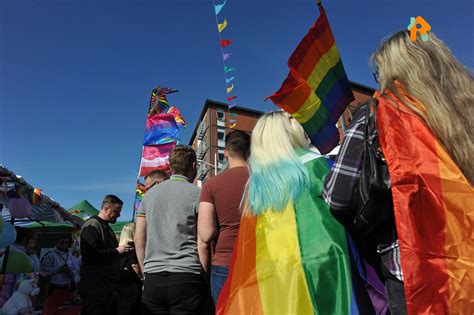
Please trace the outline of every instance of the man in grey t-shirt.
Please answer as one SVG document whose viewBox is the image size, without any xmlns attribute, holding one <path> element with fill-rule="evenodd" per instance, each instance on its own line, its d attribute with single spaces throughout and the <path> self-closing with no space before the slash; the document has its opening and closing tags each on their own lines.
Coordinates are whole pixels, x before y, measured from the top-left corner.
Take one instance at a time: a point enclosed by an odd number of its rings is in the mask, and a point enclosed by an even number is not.
<svg viewBox="0 0 474 315">
<path fill-rule="evenodd" d="M 158 185 L 153 186 L 144 196 L 137 213 L 135 235 L 134 239 L 139 263 L 145 275 L 144 288 L 142 297 L 145 313 L 150 314 L 174 313 L 193 314 L 197 313 L 209 290 L 204 278 L 201 273 L 202 269 L 198 249 L 198 244 L 205 244 L 198 241 L 197 226 L 197 208 L 201 189 L 192 184 L 196 174 L 197 165 L 195 151 L 189 146 L 177 146 L 170 154 L 170 165 L 173 175 L 167 180 Z"/>
</svg>

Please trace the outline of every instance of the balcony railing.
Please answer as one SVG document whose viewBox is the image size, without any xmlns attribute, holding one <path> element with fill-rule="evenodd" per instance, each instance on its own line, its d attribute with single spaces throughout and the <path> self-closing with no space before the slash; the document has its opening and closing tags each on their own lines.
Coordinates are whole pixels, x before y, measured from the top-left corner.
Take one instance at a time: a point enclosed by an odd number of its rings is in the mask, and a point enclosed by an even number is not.
<svg viewBox="0 0 474 315">
<path fill-rule="evenodd" d="M 205 140 L 202 140 L 197 150 L 196 154 L 198 159 L 203 159 L 206 154 L 208 148 L 207 143 Z"/>
<path fill-rule="evenodd" d="M 198 179 L 201 180 L 206 176 L 209 170 L 208 166 L 206 164 L 202 163 L 201 163 L 198 170 Z"/>
<path fill-rule="evenodd" d="M 198 127 L 197 138 L 200 140 L 202 140 L 204 137 L 206 133 L 207 129 L 207 125 L 205 120 L 203 120 L 200 124 L 199 129 Z"/>
</svg>

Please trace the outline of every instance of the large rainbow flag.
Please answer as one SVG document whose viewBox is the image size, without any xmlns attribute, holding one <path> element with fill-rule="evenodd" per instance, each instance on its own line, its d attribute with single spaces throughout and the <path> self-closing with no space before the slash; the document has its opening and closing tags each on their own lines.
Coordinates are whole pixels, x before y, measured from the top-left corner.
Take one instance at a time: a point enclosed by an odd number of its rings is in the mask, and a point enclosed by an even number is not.
<svg viewBox="0 0 474 315">
<path fill-rule="evenodd" d="M 297 201 L 289 203 L 283 213 L 270 210 L 256 217 L 244 211 L 233 255 L 229 276 L 220 294 L 217 306 L 217 314 L 370 314 L 365 311 L 372 307 L 368 300 L 362 303 L 356 289 L 359 285 L 352 270 L 350 247 L 344 227 L 333 218 L 327 205 L 321 197 L 325 175 L 329 172 L 328 160 L 317 153 L 306 151 L 299 157 L 309 172 L 312 188 Z"/>
<path fill-rule="evenodd" d="M 449 155 L 444 147 L 420 117 L 415 114 L 391 92 L 387 92 L 383 95 L 375 94 L 378 101 L 377 122 L 380 143 L 389 167 L 397 230 L 400 243 L 400 253 L 408 312 L 410 314 L 474 314 L 474 190 Z M 399 92 L 422 111 L 426 107 L 407 95 L 399 84 Z"/>
<path fill-rule="evenodd" d="M 300 122 L 314 145 L 324 154 L 332 150 L 339 143 L 339 134 L 335 124 L 347 106 L 354 98 L 327 18 L 324 9 L 320 5 L 320 16 L 288 60 L 290 71 L 286 79 L 278 91 L 269 97 L 275 104 L 289 113 Z"/>
</svg>

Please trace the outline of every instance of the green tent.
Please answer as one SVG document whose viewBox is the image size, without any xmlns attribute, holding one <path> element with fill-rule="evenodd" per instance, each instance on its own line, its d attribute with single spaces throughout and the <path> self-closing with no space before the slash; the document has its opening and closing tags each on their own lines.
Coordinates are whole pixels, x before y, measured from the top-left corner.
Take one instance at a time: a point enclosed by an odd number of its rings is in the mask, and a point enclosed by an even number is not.
<svg viewBox="0 0 474 315">
<path fill-rule="evenodd" d="M 68 212 L 84 220 L 86 220 L 90 217 L 98 214 L 100 212 L 86 200 L 83 200 L 77 204 L 69 209 Z M 72 227 L 72 224 L 68 222 L 54 223 L 41 221 L 43 222 L 35 222 L 26 226 L 26 227 L 31 228 L 40 228 L 68 227 Z"/>
<path fill-rule="evenodd" d="M 79 217 L 84 220 L 86 220 L 91 217 L 99 214 L 99 210 L 92 206 L 87 200 L 83 200 L 77 204 L 69 209 L 68 212 L 74 215 Z"/>
<path fill-rule="evenodd" d="M 122 230 L 123 226 L 131 222 L 132 221 L 118 221 L 115 223 L 110 225 L 115 234 L 120 234 Z"/>
</svg>

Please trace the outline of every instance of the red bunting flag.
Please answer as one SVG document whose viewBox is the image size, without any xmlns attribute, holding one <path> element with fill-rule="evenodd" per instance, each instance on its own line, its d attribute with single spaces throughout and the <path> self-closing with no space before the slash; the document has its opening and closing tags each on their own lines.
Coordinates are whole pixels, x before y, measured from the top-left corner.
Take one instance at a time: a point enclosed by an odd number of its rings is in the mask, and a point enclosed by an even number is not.
<svg viewBox="0 0 474 315">
<path fill-rule="evenodd" d="M 230 40 L 226 39 L 222 39 L 221 42 L 221 47 L 223 48 L 231 44 L 233 42 Z"/>
<path fill-rule="evenodd" d="M 229 96 L 227 99 L 228 102 L 230 102 L 238 97 L 236 96 Z"/>
</svg>

